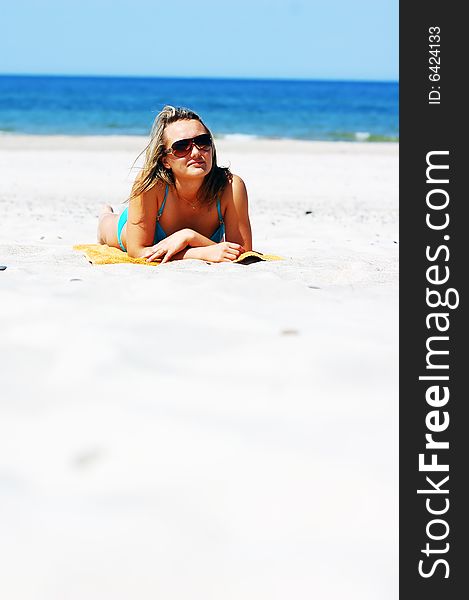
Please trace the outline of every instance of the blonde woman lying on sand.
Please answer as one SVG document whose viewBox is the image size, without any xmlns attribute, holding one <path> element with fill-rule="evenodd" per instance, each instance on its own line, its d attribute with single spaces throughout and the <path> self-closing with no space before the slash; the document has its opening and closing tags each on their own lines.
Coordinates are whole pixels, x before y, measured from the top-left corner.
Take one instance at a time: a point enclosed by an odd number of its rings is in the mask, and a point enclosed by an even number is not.
<svg viewBox="0 0 469 600">
<path fill-rule="evenodd" d="M 217 166 L 216 152 L 212 135 L 198 115 L 188 109 L 165 106 L 155 119 L 146 151 L 145 163 L 133 186 L 128 206 L 120 216 L 115 214 L 111 206 L 106 205 L 99 218 L 97 242 L 122 249 L 131 257 L 165 261 L 192 258 L 218 262 L 234 261 L 241 253 L 253 249 L 246 188 L 241 178 L 231 173 L 229 169 Z"/>
</svg>

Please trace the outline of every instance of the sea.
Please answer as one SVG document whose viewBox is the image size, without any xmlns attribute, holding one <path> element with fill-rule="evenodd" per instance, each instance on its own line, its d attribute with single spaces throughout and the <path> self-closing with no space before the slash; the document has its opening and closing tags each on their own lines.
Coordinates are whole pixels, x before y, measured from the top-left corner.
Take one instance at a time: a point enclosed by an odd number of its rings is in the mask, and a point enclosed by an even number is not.
<svg viewBox="0 0 469 600">
<path fill-rule="evenodd" d="M 399 141 L 399 123 L 398 108 L 399 82 L 231 79 L 114 77 L 88 76 L 42 76 L 0 75 L 0 133 L 50 135 L 147 135 L 157 114 L 165 104 L 188 107 L 198 113 L 217 137 L 241 136 L 262 138 L 343 141 Z"/>
</svg>

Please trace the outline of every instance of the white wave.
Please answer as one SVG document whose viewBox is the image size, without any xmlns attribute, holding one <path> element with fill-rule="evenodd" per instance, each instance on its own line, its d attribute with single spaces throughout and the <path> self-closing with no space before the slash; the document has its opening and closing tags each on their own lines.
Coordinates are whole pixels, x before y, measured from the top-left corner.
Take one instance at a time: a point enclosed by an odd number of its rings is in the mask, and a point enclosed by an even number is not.
<svg viewBox="0 0 469 600">
<path fill-rule="evenodd" d="M 260 136 L 249 134 L 234 133 L 232 134 L 218 134 L 214 137 L 217 139 L 221 139 L 233 141 L 251 141 L 256 139 L 260 139 Z"/>
<path fill-rule="evenodd" d="M 362 141 L 366 140 L 370 137 L 370 133 L 368 132 L 355 132 L 355 137 L 358 141 Z"/>
</svg>

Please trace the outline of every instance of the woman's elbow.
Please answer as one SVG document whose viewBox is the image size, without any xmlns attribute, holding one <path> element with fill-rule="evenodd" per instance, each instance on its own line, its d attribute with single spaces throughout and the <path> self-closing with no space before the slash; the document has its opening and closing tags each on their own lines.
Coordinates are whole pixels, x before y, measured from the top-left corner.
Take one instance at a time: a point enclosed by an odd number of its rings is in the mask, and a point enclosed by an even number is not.
<svg viewBox="0 0 469 600">
<path fill-rule="evenodd" d="M 141 258 L 144 248 L 139 246 L 137 246 L 129 245 L 127 249 L 127 253 L 130 258 Z"/>
<path fill-rule="evenodd" d="M 249 231 L 242 235 L 243 241 L 244 243 L 242 244 L 246 251 L 251 251 L 252 249 L 252 235 L 250 227 L 249 226 Z"/>
</svg>

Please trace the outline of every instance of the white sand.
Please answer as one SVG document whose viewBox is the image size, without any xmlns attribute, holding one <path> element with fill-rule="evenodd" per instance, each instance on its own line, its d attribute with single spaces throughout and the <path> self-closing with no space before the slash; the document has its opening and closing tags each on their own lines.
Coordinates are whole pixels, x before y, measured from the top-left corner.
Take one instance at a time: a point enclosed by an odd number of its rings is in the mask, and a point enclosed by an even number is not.
<svg viewBox="0 0 469 600">
<path fill-rule="evenodd" d="M 156 268 L 134 265 L 92 266 L 70 248 L 76 243 L 94 243 L 99 206 L 108 201 L 119 211 L 130 188 L 129 168 L 146 141 L 141 138 L 81 138 L 0 136 L 0 263 L 9 267 L 0 274 L 1 304 L 0 499 L 0 597 L 10 600 L 354 600 L 397 599 L 397 144 L 328 143 L 219 140 L 219 158 L 245 179 L 249 193 L 255 249 L 286 256 L 285 262 L 242 265 L 180 261 Z"/>
</svg>

